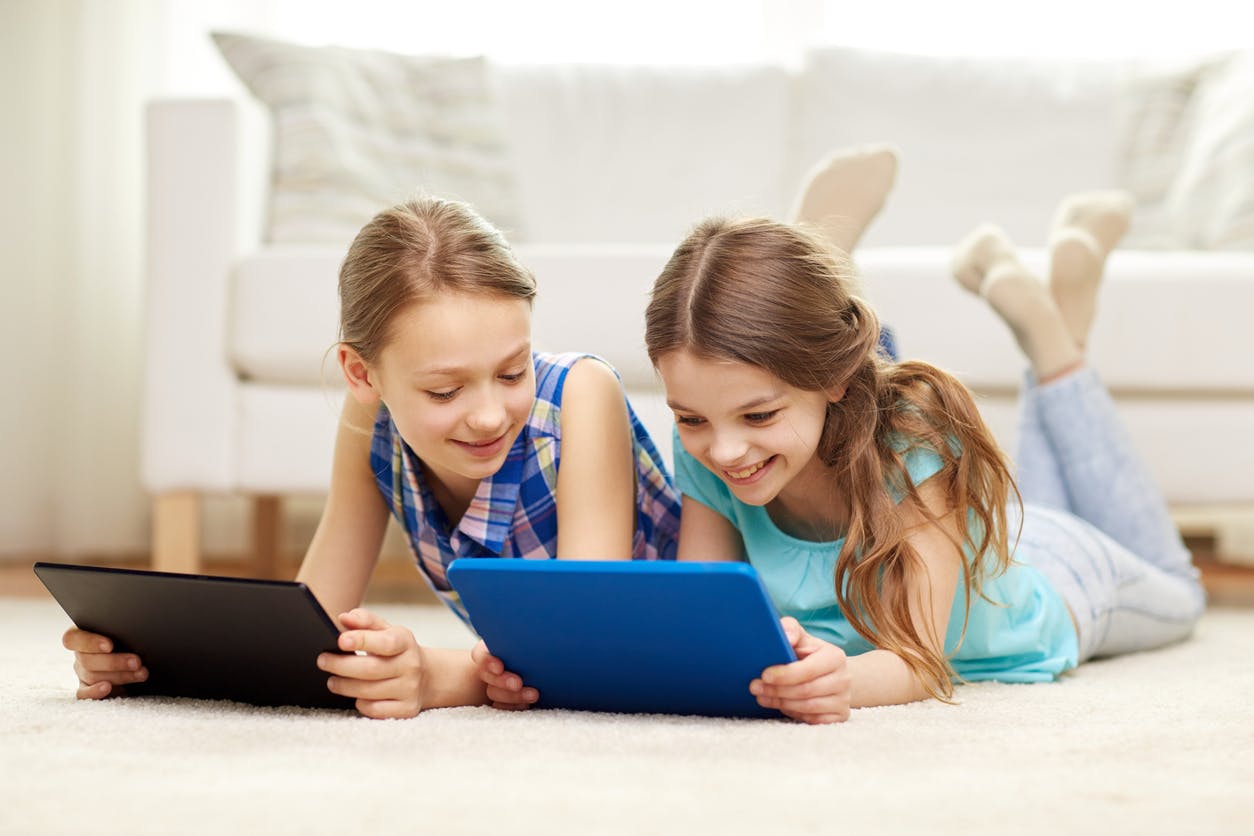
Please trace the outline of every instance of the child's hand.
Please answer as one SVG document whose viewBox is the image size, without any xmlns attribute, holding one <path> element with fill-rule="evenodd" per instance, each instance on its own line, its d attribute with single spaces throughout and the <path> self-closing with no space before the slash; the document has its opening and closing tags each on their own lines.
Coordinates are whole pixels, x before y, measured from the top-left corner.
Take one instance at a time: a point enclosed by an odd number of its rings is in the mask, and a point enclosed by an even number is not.
<svg viewBox="0 0 1254 836">
<path fill-rule="evenodd" d="M 769 667 L 763 671 L 762 677 L 750 682 L 750 690 L 762 707 L 779 709 L 786 716 L 811 724 L 843 722 L 850 717 L 850 681 L 846 666 L 846 655 L 840 648 L 809 635 L 794 618 L 784 617 L 780 622 L 798 657 L 797 662 Z"/>
<path fill-rule="evenodd" d="M 328 680 L 328 687 L 332 692 L 356 699 L 357 710 L 365 716 L 375 718 L 404 718 L 416 716 L 423 709 L 426 686 L 423 651 L 410 630 L 389 623 L 365 609 L 358 608 L 340 616 L 340 623 L 345 629 L 338 639 L 340 650 L 363 652 L 355 655 L 320 654 L 317 660 L 318 667 L 332 675 Z"/>
<path fill-rule="evenodd" d="M 63 646 L 75 653 L 74 669 L 79 681 L 79 687 L 76 693 L 77 699 L 102 699 L 112 694 L 120 693 L 119 688 L 127 684 L 146 681 L 148 674 L 139 657 L 131 653 L 113 653 L 113 643 L 109 638 L 72 627 L 63 634 Z"/>
<path fill-rule="evenodd" d="M 471 651 L 471 658 L 475 665 L 481 680 L 485 683 L 487 696 L 494 708 L 509 710 L 519 710 L 528 708 L 539 699 L 536 688 L 524 687 L 521 678 L 516 674 L 506 671 L 501 660 L 491 655 L 485 643 L 481 639 Z"/>
</svg>

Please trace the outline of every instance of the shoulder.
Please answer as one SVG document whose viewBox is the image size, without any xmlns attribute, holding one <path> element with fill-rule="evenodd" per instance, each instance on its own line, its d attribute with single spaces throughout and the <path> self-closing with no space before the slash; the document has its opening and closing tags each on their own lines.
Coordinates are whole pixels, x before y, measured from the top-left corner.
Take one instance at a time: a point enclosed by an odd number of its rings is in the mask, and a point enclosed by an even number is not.
<svg viewBox="0 0 1254 836">
<path fill-rule="evenodd" d="M 623 397 L 622 384 L 615 370 L 605 361 L 594 355 L 584 355 L 571 366 L 566 376 L 565 397 L 568 402 L 572 398 L 622 401 Z"/>
<path fill-rule="evenodd" d="M 570 397 L 604 397 L 612 395 L 616 400 L 623 397 L 621 381 L 615 369 L 605 360 L 592 354 L 574 352 L 558 354 L 535 352 L 533 357 L 536 379 L 536 399 L 560 406 Z"/>
<path fill-rule="evenodd" d="M 884 443 L 900 458 L 910 482 L 917 486 L 922 484 L 938 474 L 945 468 L 946 458 L 937 447 L 944 435 L 929 424 L 926 417 L 915 405 L 903 403 L 898 405 L 896 427 L 888 430 L 884 437 Z M 899 484 L 902 474 L 898 472 L 885 472 L 885 479 L 893 493 L 895 501 L 900 502 L 904 486 Z M 951 458 L 961 456 L 961 446 L 956 439 L 950 438 L 948 452 Z"/>
</svg>

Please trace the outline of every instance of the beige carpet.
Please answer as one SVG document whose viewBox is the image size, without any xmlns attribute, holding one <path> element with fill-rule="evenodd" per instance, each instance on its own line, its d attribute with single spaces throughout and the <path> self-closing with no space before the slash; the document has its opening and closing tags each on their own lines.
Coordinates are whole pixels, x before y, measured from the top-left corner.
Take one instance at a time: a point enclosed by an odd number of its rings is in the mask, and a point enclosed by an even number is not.
<svg viewBox="0 0 1254 836">
<path fill-rule="evenodd" d="M 814 728 L 786 722 L 559 712 L 504 713 L 478 708 L 431 711 L 411 721 L 377 721 L 305 710 L 258 709 L 236 704 L 153 698 L 84 703 L 74 701 L 69 656 L 58 644 L 66 619 L 52 602 L 0 598 L 0 833 L 292 833 L 573 834 L 700 833 L 766 836 L 782 833 L 1254 833 L 1254 610 L 1212 609 L 1191 642 L 1161 651 L 1091 664 L 1057 684 L 1018 686 L 983 684 L 960 688 L 961 705 L 923 704 L 856 711 L 847 725 Z M 450 616 L 435 607 L 379 607 L 432 643 L 468 644 L 468 636 Z"/>
</svg>

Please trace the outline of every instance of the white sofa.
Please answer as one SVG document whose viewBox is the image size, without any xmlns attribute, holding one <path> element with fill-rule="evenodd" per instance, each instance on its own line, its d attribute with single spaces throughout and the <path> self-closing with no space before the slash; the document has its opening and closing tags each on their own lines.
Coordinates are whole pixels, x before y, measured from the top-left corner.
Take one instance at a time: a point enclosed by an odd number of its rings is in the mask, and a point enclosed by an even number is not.
<svg viewBox="0 0 1254 836">
<path fill-rule="evenodd" d="M 670 422 L 642 345 L 642 314 L 651 282 L 691 222 L 712 211 L 786 213 L 802 171 L 831 148 L 883 140 L 898 144 L 903 159 L 897 190 L 856 254 L 868 295 L 897 336 L 902 355 L 930 359 L 956 372 L 973 387 L 997 435 L 1014 450 L 1014 396 L 1023 370 L 1004 327 L 948 278 L 949 245 L 979 220 L 998 220 L 1026 248 L 1029 261 L 1041 266 L 1047 223 L 1057 199 L 1071 190 L 1128 184 L 1127 65 L 956 61 L 833 49 L 813 53 L 799 70 L 772 66 L 659 68 L 594 66 L 492 66 L 517 188 L 520 227 L 511 237 L 540 282 L 534 322 L 536 347 L 598 351 L 619 367 L 632 400 L 666 454 L 670 445 Z M 259 104 L 240 100 L 153 101 L 147 113 L 148 289 L 142 477 L 154 498 L 154 565 L 193 572 L 200 564 L 200 506 L 205 495 L 245 495 L 258 500 L 257 550 L 272 557 L 283 498 L 325 492 L 341 391 L 329 351 L 337 336 L 336 277 L 344 246 L 264 243 L 269 125 Z M 1091 353 L 1181 520 L 1217 524 L 1230 545 L 1249 535 L 1239 514 L 1254 505 L 1254 340 L 1254 250 L 1205 251 L 1183 238 L 1173 247 L 1161 206 L 1147 205 L 1126 248 L 1112 255 Z M 1132 185 L 1154 198 L 1154 184 L 1143 178 Z"/>
</svg>

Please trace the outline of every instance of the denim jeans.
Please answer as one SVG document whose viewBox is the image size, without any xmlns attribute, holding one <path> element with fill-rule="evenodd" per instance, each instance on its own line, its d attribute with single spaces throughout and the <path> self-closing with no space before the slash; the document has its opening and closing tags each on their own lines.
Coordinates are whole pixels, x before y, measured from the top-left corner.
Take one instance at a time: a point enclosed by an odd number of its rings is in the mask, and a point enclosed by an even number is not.
<svg viewBox="0 0 1254 836">
<path fill-rule="evenodd" d="M 1024 501 L 1018 554 L 1046 577 L 1067 602 L 1078 625 L 1080 660 L 1158 647 L 1188 636 L 1205 608 L 1205 598 L 1199 575 L 1168 511 L 1166 502 L 1130 441 L 1110 397 L 1094 370 L 1086 368 L 1042 386 L 1029 377 L 1021 398 L 1018 482 Z M 1012 514 L 1010 532 L 1014 534 L 1018 514 Z"/>
</svg>

